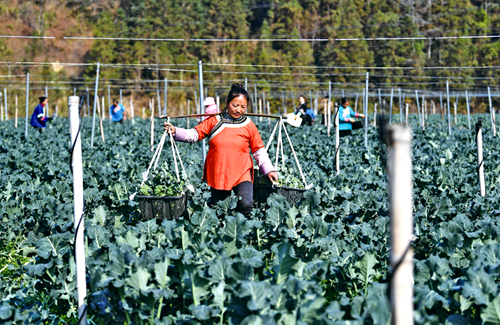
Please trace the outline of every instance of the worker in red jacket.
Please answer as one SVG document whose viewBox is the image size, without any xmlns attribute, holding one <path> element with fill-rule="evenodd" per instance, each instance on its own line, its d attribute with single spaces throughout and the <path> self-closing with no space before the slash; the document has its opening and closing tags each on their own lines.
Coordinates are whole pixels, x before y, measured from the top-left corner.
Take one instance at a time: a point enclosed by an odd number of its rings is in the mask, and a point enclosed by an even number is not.
<svg viewBox="0 0 500 325">
<path fill-rule="evenodd" d="M 250 155 L 252 153 L 262 173 L 268 177 L 273 182 L 277 182 L 278 175 L 269 157 L 261 137 L 254 123 L 244 115 L 249 103 L 249 95 L 241 84 L 233 84 L 226 100 L 226 107 L 220 114 L 206 119 L 193 129 L 184 129 L 165 122 L 165 130 L 174 135 L 175 140 L 194 143 L 208 137 L 209 147 L 204 167 L 203 179 L 211 188 L 212 197 L 209 202 L 210 206 L 230 196 L 232 190 L 236 196 L 241 197 L 237 205 L 236 211 L 240 212 L 248 217 L 253 209 L 253 162 Z"/>
</svg>

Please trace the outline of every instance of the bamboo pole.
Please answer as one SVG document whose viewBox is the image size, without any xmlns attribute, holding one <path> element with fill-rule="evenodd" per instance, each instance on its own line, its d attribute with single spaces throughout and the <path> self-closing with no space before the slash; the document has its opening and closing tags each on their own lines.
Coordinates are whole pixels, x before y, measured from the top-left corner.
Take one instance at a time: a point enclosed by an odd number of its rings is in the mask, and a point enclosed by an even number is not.
<svg viewBox="0 0 500 325">
<path fill-rule="evenodd" d="M 5 116 L 5 120 L 8 120 L 8 107 L 7 94 L 7 90 L 8 89 L 4 88 L 4 102 Z"/>
<path fill-rule="evenodd" d="M 28 136 L 28 118 L 29 100 L 29 73 L 27 73 L 26 86 L 26 113 L 25 118 L 26 122 L 25 127 L 25 137 L 27 140 Z"/>
<path fill-rule="evenodd" d="M 409 110 L 409 103 L 405 103 L 405 126 L 408 127 Z"/>
<path fill-rule="evenodd" d="M 454 105 L 454 120 L 456 126 L 458 122 L 457 119 L 457 103 L 455 100 Z"/>
<path fill-rule="evenodd" d="M 68 100 L 70 127 L 71 132 L 72 154 L 72 160 L 73 189 L 74 211 L 74 222 L 75 236 L 74 240 L 75 250 L 76 279 L 78 310 L 78 317 L 82 320 L 81 324 L 87 324 L 87 315 L 85 303 L 86 291 L 85 253 L 84 234 L 84 203 L 83 180 L 83 170 L 81 144 L 81 135 L 79 131 L 80 118 L 79 113 L 79 96 L 70 96 Z"/>
<path fill-rule="evenodd" d="M 167 78 L 164 78 L 164 115 L 167 115 L 167 106 L 168 84 L 167 86 L 168 81 Z"/>
<path fill-rule="evenodd" d="M 203 92 L 203 65 L 201 60 L 199 60 L 198 64 L 199 94 L 199 99 L 200 111 L 203 115 L 205 113 L 205 109 L 203 103 L 205 98 Z M 203 159 L 203 163 L 205 162 L 206 158 L 206 147 L 205 145 L 206 141 L 204 138 L 201 142 L 202 155 Z"/>
<path fill-rule="evenodd" d="M 284 92 L 285 91 L 281 91 L 282 96 L 281 96 L 282 98 L 282 102 L 283 114 L 287 114 L 287 112 L 285 107 Z"/>
<path fill-rule="evenodd" d="M 368 146 L 368 135 L 367 137 L 368 129 L 368 114 L 369 94 L 369 72 L 367 72 L 366 75 L 366 81 L 365 102 L 365 111 L 366 109 L 365 116 L 365 135 L 364 133 L 365 148 L 369 147 Z"/>
<path fill-rule="evenodd" d="M 163 115 L 159 117 L 162 119 L 171 118 L 169 119 L 178 118 L 199 117 L 205 117 L 216 116 L 222 113 L 207 113 L 203 114 L 198 114 L 171 116 Z M 261 117 L 274 118 L 278 119 L 282 116 L 266 114 L 263 114 L 245 113 L 244 115 L 248 116 Z"/>
<path fill-rule="evenodd" d="M 18 126 L 18 97 L 16 94 L 15 99 L 15 128 L 19 127 Z"/>
<path fill-rule="evenodd" d="M 110 125 L 112 120 L 111 115 L 111 103 L 110 88 L 110 84 L 108 83 L 107 91 L 108 99 L 108 108 L 109 120 Z"/>
<path fill-rule="evenodd" d="M 187 105 L 187 116 L 191 115 L 190 114 L 190 101 L 188 98 Z M 187 122 L 187 129 L 189 129 L 190 120 L 188 117 Z"/>
<path fill-rule="evenodd" d="M 471 129 L 470 112 L 470 106 L 468 97 L 468 93 L 469 92 L 465 91 L 465 97 L 467 110 L 468 122 L 468 127 L 470 131 Z"/>
<path fill-rule="evenodd" d="M 151 117 L 150 116 L 151 122 L 150 130 L 151 132 L 151 140 L 150 138 L 151 151 L 154 151 L 154 98 L 153 98 L 148 102 L 150 103 L 150 107 Z"/>
<path fill-rule="evenodd" d="M 447 97 L 447 107 L 448 119 L 449 135 L 451 135 L 451 124 L 450 107 L 449 90 L 449 82 L 447 79 L 446 83 Z"/>
<path fill-rule="evenodd" d="M 490 88 L 488 85 L 488 96 L 489 100 L 490 114 L 492 128 L 493 132 L 493 136 L 496 136 L 496 128 L 494 120 L 493 111 L 492 102 L 491 97 Z"/>
<path fill-rule="evenodd" d="M 412 133 L 410 128 L 395 126 L 389 129 L 387 167 L 389 188 L 391 243 L 390 263 L 392 271 L 390 298 L 391 296 L 392 324 L 414 325 L 413 314 L 413 249 L 411 245 L 413 234 L 413 217 L 412 212 L 413 208 L 412 173 Z"/>
<path fill-rule="evenodd" d="M 418 90 L 415 90 L 415 94 L 417 106 L 418 113 L 419 119 L 419 123 L 421 127 L 422 125 L 422 120 L 420 106 L 418 95 Z"/>
<path fill-rule="evenodd" d="M 96 77 L 95 82 L 94 99 L 92 115 L 92 122 L 91 141 L 91 149 L 93 146 L 94 134 L 95 124 L 96 106 L 98 99 L 98 94 L 99 76 L 99 72 L 100 64 L 98 61 L 97 66 Z M 87 106 L 88 104 L 88 100 L 87 100 Z M 89 113 L 90 115 L 90 111 L 89 109 Z"/>
<path fill-rule="evenodd" d="M 270 104 L 268 100 L 267 103 L 267 115 L 270 115 Z M 268 120 L 269 132 L 271 132 L 271 120 L 268 116 Z"/>
<path fill-rule="evenodd" d="M 399 107 L 400 119 L 400 123 L 404 122 L 403 121 L 403 111 L 404 103 L 402 101 L 401 92 L 401 88 L 398 88 L 399 94 Z"/>
<path fill-rule="evenodd" d="M 392 124 L 392 120 L 393 106 L 393 98 L 394 88 L 391 88 L 390 105 L 389 120 L 389 124 Z"/>
<path fill-rule="evenodd" d="M 336 175 L 340 175 L 340 167 L 339 152 L 340 146 L 339 125 L 339 107 L 338 103 L 335 103 L 335 116 L 334 120 L 335 130 L 335 159 L 336 171 Z"/>
<path fill-rule="evenodd" d="M 262 100 L 260 97 L 258 100 L 259 112 L 258 110 L 260 116 L 262 113 Z M 259 120 L 260 123 L 262 121 L 262 117 L 260 117 Z"/>
<path fill-rule="evenodd" d="M 328 107 L 328 117 L 327 134 L 329 138 L 330 136 L 331 118 L 331 112 L 332 106 L 331 108 L 332 102 L 332 85 L 330 80 L 329 82 L 329 90 Z"/>
<path fill-rule="evenodd" d="M 105 105 L 104 96 L 101 96 L 101 101 L 102 105 L 101 116 L 102 120 L 105 120 Z M 57 112 L 57 105 L 56 107 L 56 114 Z"/>
<path fill-rule="evenodd" d="M 48 102 L 45 108 L 44 106 L 45 110 L 45 116 L 48 117 L 49 117 L 49 106 Z M 49 87 L 45 86 L 45 97 L 49 98 L 48 97 L 48 88 Z"/>
<path fill-rule="evenodd" d="M 478 169 L 477 167 L 478 173 L 480 191 L 480 195 L 484 197 L 486 194 L 485 190 L 484 167 L 483 147 L 482 138 L 482 125 L 483 119 L 479 117 L 479 121 L 476 124 L 476 139 L 477 147 L 478 165 Z"/>
<path fill-rule="evenodd" d="M 374 127 L 376 127 L 377 113 L 377 103 L 374 103 L 374 116 L 373 120 L 374 119 L 373 123 Z"/>
<path fill-rule="evenodd" d="M 449 130 L 449 135 L 451 135 L 451 121 L 450 106 L 447 105 L 448 122 Z"/>
</svg>

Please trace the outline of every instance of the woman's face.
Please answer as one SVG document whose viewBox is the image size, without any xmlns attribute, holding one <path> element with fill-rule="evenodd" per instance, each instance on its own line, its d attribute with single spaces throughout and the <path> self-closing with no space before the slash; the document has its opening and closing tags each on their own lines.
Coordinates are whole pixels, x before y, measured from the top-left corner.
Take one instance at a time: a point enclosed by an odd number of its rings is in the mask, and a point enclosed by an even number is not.
<svg viewBox="0 0 500 325">
<path fill-rule="evenodd" d="M 229 102 L 227 106 L 228 108 L 228 115 L 234 119 L 237 119 L 241 117 L 245 112 L 247 108 L 248 102 L 244 95 L 238 95 L 240 96 L 234 98 Z"/>
<path fill-rule="evenodd" d="M 342 106 L 345 108 L 347 108 L 349 105 L 349 101 L 346 101 Z"/>
</svg>

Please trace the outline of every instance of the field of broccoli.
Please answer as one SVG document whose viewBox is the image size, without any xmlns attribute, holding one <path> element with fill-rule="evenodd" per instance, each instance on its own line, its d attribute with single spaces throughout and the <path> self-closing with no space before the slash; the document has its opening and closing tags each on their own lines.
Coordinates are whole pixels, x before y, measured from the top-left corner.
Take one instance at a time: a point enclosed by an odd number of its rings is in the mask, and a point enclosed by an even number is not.
<svg viewBox="0 0 500 325">
<path fill-rule="evenodd" d="M 82 140 L 85 201 L 85 236 L 88 320 L 93 324 L 391 324 L 391 312 L 388 292 L 389 248 L 388 189 L 386 175 L 386 146 L 377 128 L 370 126 L 365 149 L 363 129 L 353 132 L 353 136 L 341 139 L 340 176 L 335 176 L 334 152 L 335 136 L 327 137 L 326 126 L 287 128 L 307 180 L 314 185 L 295 206 L 275 193 L 247 219 L 234 211 L 237 198 L 231 197 L 211 209 L 205 205 L 211 191 L 202 181 L 202 158 L 199 144 L 177 143 L 194 193 L 190 194 L 186 213 L 178 220 L 142 220 L 138 202 L 128 200 L 131 193 L 175 195 L 184 184 L 173 179 L 173 156 L 166 143 L 158 169 L 151 179 L 169 180 L 172 186 L 159 187 L 152 182 L 141 188 L 142 175 L 152 158 L 148 120 L 127 121 L 123 124 L 104 124 L 106 143 L 94 139 L 94 148 L 90 148 L 91 118 L 85 118 L 82 124 Z M 466 127 L 467 118 L 462 115 L 450 134 L 442 127 L 440 115 L 429 115 L 424 133 L 420 128 L 413 127 L 414 230 L 414 317 L 417 324 L 500 324 L 500 139 L 494 136 L 488 122 L 483 129 L 486 197 L 479 196 L 475 132 Z M 58 118 L 40 135 L 32 133 L 27 140 L 23 139 L 24 128 L 15 128 L 13 119 L 0 124 L 0 323 L 29 324 L 73 324 L 78 318 L 75 280 L 72 177 L 70 169 L 68 119 Z M 292 183 L 299 176 L 289 149 L 285 143 L 285 166 Z M 270 137 L 267 120 L 257 125 L 265 142 Z M 161 135 L 161 120 L 156 120 L 156 143 Z M 418 116 L 411 116 L 410 124 L 416 126 Z M 270 156 L 274 163 L 275 149 L 271 145 Z"/>
</svg>

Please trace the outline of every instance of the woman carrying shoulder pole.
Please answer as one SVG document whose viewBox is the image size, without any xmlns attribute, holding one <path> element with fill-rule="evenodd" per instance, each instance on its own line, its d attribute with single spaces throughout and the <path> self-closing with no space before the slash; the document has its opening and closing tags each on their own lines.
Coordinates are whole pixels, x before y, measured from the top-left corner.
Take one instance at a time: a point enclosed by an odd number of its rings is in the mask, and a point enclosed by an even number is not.
<svg viewBox="0 0 500 325">
<path fill-rule="evenodd" d="M 253 162 L 249 153 L 252 153 L 262 173 L 268 177 L 272 182 L 278 181 L 278 175 L 270 160 L 266 149 L 256 126 L 249 118 L 244 115 L 247 109 L 249 101 L 249 95 L 241 84 L 233 84 L 227 96 L 225 109 L 218 115 L 208 118 L 192 129 L 184 129 L 165 122 L 165 130 L 174 135 L 174 140 L 193 143 L 208 137 L 209 148 L 204 166 L 203 180 L 210 186 L 212 198 L 208 201 L 210 206 L 229 197 L 232 190 L 236 196 L 241 197 L 238 202 L 236 210 L 247 217 L 251 214 L 253 207 Z"/>
</svg>

